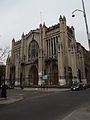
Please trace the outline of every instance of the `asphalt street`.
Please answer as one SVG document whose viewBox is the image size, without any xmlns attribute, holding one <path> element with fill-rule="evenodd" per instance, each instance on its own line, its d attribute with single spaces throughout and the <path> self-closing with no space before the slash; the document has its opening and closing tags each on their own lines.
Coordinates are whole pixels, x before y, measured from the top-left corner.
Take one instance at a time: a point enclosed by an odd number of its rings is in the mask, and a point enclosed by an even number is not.
<svg viewBox="0 0 90 120">
<path fill-rule="evenodd" d="M 15 95 L 19 95 L 24 97 L 24 99 L 20 101 L 16 102 L 12 104 L 6 104 L 0 105 L 0 120 L 61 120 L 65 118 L 67 116 L 72 112 L 77 109 L 85 105 L 90 103 L 90 89 L 86 89 L 88 90 L 76 91 L 62 91 L 64 92 L 58 91 L 49 91 L 51 92 L 44 90 L 46 91 L 33 91 L 15 90 L 9 90 L 8 93 L 10 96 Z"/>
</svg>

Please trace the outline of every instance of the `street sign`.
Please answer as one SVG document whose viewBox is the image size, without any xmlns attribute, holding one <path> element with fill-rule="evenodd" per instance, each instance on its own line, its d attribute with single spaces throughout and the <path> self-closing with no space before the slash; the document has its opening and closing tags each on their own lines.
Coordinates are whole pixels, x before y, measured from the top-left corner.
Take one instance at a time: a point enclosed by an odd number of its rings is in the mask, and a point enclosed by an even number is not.
<svg viewBox="0 0 90 120">
<path fill-rule="evenodd" d="M 48 79 L 48 75 L 43 75 L 43 80 L 47 80 Z"/>
</svg>

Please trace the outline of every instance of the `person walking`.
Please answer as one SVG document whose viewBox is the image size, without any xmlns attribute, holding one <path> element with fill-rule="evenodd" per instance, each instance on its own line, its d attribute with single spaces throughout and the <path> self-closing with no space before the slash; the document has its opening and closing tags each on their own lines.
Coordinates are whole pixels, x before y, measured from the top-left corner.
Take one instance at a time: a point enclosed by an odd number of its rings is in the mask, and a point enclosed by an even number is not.
<svg viewBox="0 0 90 120">
<path fill-rule="evenodd" d="M 2 86 L 1 93 L 1 98 L 7 98 L 7 85 L 6 87 L 5 82 Z"/>
</svg>

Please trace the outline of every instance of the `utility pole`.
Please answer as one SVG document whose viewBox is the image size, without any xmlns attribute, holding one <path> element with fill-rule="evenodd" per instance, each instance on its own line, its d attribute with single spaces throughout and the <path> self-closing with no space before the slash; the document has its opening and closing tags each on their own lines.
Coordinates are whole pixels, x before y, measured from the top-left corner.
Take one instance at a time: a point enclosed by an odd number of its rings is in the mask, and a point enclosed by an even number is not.
<svg viewBox="0 0 90 120">
<path fill-rule="evenodd" d="M 77 11 L 83 12 L 83 14 L 85 22 L 86 30 L 88 42 L 89 50 L 90 52 L 90 35 L 88 27 L 87 19 L 86 14 L 84 2 L 84 0 L 82 0 L 82 4 L 83 10 L 77 9 L 72 12 L 72 17 L 75 17 L 74 13 Z"/>
<path fill-rule="evenodd" d="M 82 0 L 83 12 L 85 22 L 87 35 L 89 47 L 89 52 L 90 50 L 90 36 L 88 27 L 86 14 L 84 2 L 84 0 Z"/>
</svg>

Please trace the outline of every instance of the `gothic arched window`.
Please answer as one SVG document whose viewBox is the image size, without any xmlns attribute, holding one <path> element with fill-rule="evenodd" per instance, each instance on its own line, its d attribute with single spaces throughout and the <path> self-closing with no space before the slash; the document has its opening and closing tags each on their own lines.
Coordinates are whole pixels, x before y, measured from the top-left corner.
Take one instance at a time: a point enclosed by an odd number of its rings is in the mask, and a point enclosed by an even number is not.
<svg viewBox="0 0 90 120">
<path fill-rule="evenodd" d="M 37 58 L 38 58 L 38 53 L 39 47 L 38 43 L 34 40 L 33 39 L 29 45 L 28 52 L 28 60 L 33 60 Z"/>
</svg>

